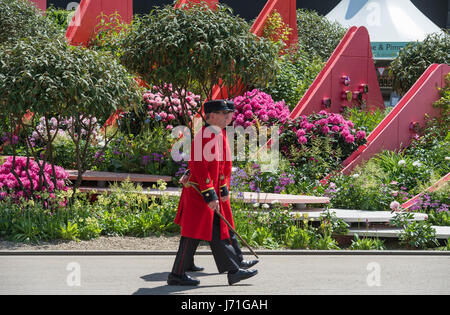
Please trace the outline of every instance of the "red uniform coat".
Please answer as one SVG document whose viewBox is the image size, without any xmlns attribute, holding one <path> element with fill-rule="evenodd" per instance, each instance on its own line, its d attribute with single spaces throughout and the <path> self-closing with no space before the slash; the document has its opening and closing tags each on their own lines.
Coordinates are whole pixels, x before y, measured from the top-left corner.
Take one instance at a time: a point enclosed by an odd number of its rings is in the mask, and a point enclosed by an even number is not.
<svg viewBox="0 0 450 315">
<path fill-rule="evenodd" d="M 234 223 L 229 199 L 225 202 L 221 201 L 221 195 L 228 195 L 232 164 L 230 151 L 226 135 L 225 129 L 211 132 L 211 128 L 203 126 L 201 131 L 197 132 L 191 145 L 191 156 L 188 165 L 190 172 L 189 182 L 193 183 L 203 195 L 200 195 L 193 187 L 183 187 L 176 217 L 175 223 L 181 225 L 181 235 L 186 237 L 208 241 L 212 240 L 212 228 L 214 215 L 214 211 L 208 207 L 205 196 L 218 198 L 220 203 L 221 213 L 234 228 Z M 220 226 L 221 230 L 221 239 L 225 239 L 229 238 L 229 227 L 221 220 Z"/>
</svg>

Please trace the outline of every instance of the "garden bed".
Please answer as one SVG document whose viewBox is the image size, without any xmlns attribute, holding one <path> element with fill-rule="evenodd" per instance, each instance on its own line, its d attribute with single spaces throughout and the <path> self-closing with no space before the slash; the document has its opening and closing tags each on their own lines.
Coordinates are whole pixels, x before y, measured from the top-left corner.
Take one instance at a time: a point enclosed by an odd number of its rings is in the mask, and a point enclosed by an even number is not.
<svg viewBox="0 0 450 315">
<path fill-rule="evenodd" d="M 449 119 L 450 75 L 436 105 L 442 113 L 440 118 L 427 119 L 424 126 L 411 125 L 412 145 L 395 152 L 381 152 L 348 175 L 341 175 L 342 161 L 367 142 L 367 134 L 377 126 L 388 111 L 369 112 L 370 105 L 357 100 L 340 114 L 324 111 L 292 120 L 289 113 L 308 88 L 345 32 L 318 23 L 318 16 L 308 20 L 305 12 L 300 12 L 301 31 L 318 25 L 325 38 L 317 42 L 317 29 L 311 28 L 312 43 L 302 36 L 300 46 L 284 50 L 283 44 L 249 34 L 250 25 L 225 10 L 175 10 L 170 6 L 156 10 L 133 25 L 110 29 L 96 37 L 87 49 L 68 46 L 63 34 L 52 28 L 46 17 L 36 13 L 27 2 L 13 0 L 0 3 L 7 19 L 5 36 L 0 35 L 0 147 L 4 155 L 27 155 L 32 158 L 0 161 L 0 237 L 15 242 L 18 248 L 71 248 L 86 249 L 176 247 L 179 228 L 174 222 L 179 199 L 179 179 L 188 166 L 185 160 L 187 150 L 178 150 L 176 145 L 183 137 L 178 126 L 190 131 L 195 114 L 200 114 L 203 100 L 212 98 L 214 86 L 228 86 L 227 97 L 236 103 L 233 127 L 255 128 L 261 137 L 263 127 L 279 131 L 280 141 L 279 162 L 274 172 L 263 171 L 263 161 L 237 158 L 229 187 L 231 194 L 244 197 L 243 201 L 232 200 L 235 223 L 239 233 L 255 248 L 326 249 L 344 249 L 337 236 L 348 234 L 346 223 L 330 214 L 322 213 L 313 222 L 306 218 L 292 221 L 293 203 L 299 204 L 324 203 L 330 208 L 369 210 L 398 211 L 402 203 L 419 194 L 450 171 Z M 437 241 L 431 226 L 450 226 L 448 186 L 424 196 L 409 210 L 426 214 L 429 220 L 410 223 L 406 217 L 393 219 L 404 231 L 396 242 L 403 248 L 435 248 L 443 244 Z M 111 172 L 115 180 L 124 180 L 116 173 L 147 174 L 141 181 L 163 179 L 150 195 L 143 193 L 143 185 L 135 185 L 129 181 L 100 188 L 96 198 L 82 193 L 93 189 L 84 186 L 81 193 L 73 194 L 69 187 L 82 187 L 64 168 L 84 173 L 86 179 L 95 171 Z M 349 240 L 351 249 L 389 249 L 388 240 L 363 238 L 364 234 Z M 107 183 L 108 178 L 92 177 L 91 185 Z M 245 154 L 251 151 L 249 140 L 239 152 Z M 325 40 L 335 33 L 336 38 L 324 49 Z M 117 124 L 111 127 L 107 124 L 114 113 Z M 170 185 L 171 196 L 160 195 Z M 1 246 L 14 248 L 15 244 L 3 241 Z M 241 83 L 248 91 L 241 90 Z"/>
</svg>

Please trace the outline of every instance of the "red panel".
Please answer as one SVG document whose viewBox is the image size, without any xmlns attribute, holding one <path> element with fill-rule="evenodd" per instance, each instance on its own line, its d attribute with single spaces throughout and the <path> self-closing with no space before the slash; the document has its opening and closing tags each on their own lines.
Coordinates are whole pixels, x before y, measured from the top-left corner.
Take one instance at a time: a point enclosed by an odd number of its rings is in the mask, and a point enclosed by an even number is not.
<svg viewBox="0 0 450 315">
<path fill-rule="evenodd" d="M 99 22 L 98 17 L 102 14 L 109 15 L 118 12 L 125 23 L 131 23 L 133 14 L 133 4 L 132 0 L 82 0 L 67 30 L 66 37 L 71 45 L 86 45 L 94 34 L 95 27 Z"/>
<path fill-rule="evenodd" d="M 367 139 L 368 141 L 365 146 L 361 148 L 342 163 L 345 167 L 342 172 L 347 175 L 358 165 L 364 160 L 368 160 L 376 154 L 384 150 L 397 150 L 409 146 L 412 134 L 410 130 L 410 122 L 424 123 L 424 115 L 427 114 L 432 117 L 439 116 L 439 110 L 433 107 L 433 103 L 439 99 L 438 87 L 442 87 L 445 83 L 445 75 L 450 72 L 450 66 L 445 64 L 438 65 L 436 64 L 430 66 L 399 102 L 395 107 L 372 132 Z"/>
<path fill-rule="evenodd" d="M 44 12 L 46 11 L 47 5 L 47 0 L 29 0 L 30 2 L 35 3 L 35 4 L 38 8 Z"/>
<path fill-rule="evenodd" d="M 251 29 L 251 32 L 259 36 L 261 36 L 263 32 L 264 26 L 271 13 L 275 10 L 282 16 L 283 22 L 289 26 L 292 30 L 287 45 L 289 46 L 298 42 L 297 22 L 296 9 L 296 0 L 269 0 L 266 4 L 254 23 Z"/>
<path fill-rule="evenodd" d="M 418 195 L 417 195 L 401 205 L 402 208 L 404 209 L 408 209 L 417 203 L 417 202 L 421 196 L 428 192 L 432 192 L 437 190 L 450 180 L 450 173 L 447 174 L 447 175 L 442 178 L 437 182 L 431 186 L 424 192 Z"/>
<path fill-rule="evenodd" d="M 340 112 L 342 106 L 351 106 L 357 102 L 354 100 L 350 102 L 342 98 L 342 94 L 347 91 L 351 92 L 356 95 L 359 90 L 361 84 L 367 84 L 370 91 L 366 94 L 362 94 L 362 98 L 366 103 L 370 109 L 380 108 L 384 109 L 384 103 L 379 86 L 370 45 L 370 39 L 366 27 L 351 27 L 335 50 L 325 66 L 316 78 L 308 90 L 291 113 L 291 118 L 295 118 L 301 115 L 306 115 L 323 110 L 336 113 Z M 341 80 L 344 75 L 350 77 L 350 84 L 346 87 Z M 323 98 L 329 98 L 331 102 L 331 106 L 327 108 L 322 104 Z"/>
</svg>

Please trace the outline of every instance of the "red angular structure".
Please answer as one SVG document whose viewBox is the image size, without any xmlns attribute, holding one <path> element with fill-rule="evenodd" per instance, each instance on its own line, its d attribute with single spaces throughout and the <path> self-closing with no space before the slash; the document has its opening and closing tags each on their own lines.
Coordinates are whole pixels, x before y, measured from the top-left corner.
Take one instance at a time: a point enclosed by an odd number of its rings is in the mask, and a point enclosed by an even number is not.
<svg viewBox="0 0 450 315">
<path fill-rule="evenodd" d="M 47 5 L 47 0 L 29 0 L 30 2 L 35 3 L 35 4 L 38 8 L 44 12 L 46 11 Z"/>
<path fill-rule="evenodd" d="M 67 29 L 66 36 L 71 45 L 86 45 L 95 33 L 95 28 L 99 21 L 99 17 L 102 13 L 106 15 L 110 15 L 117 12 L 125 23 L 131 23 L 133 15 L 133 0 L 82 0 L 76 11 L 74 16 Z"/>
<path fill-rule="evenodd" d="M 353 169 L 363 161 L 368 160 L 376 154 L 384 150 L 397 150 L 408 147 L 414 132 L 412 127 L 416 124 L 423 124 L 425 113 L 434 118 L 440 114 L 439 110 L 433 107 L 433 103 L 440 98 L 438 88 L 445 86 L 445 77 L 450 71 L 450 66 L 446 64 L 432 64 L 424 73 L 411 88 L 394 108 L 371 133 L 367 138 L 367 143 L 361 147 L 342 163 L 345 168 L 341 171 L 345 174 L 350 174 Z"/>
<path fill-rule="evenodd" d="M 280 14 L 283 19 L 283 21 L 291 30 L 287 44 L 287 47 L 299 42 L 298 41 L 297 16 L 296 15 L 296 0 L 269 0 L 266 4 L 254 23 L 251 29 L 251 32 L 259 36 L 262 36 L 265 24 L 273 12 L 276 11 Z"/>
<path fill-rule="evenodd" d="M 429 187 L 426 191 L 420 194 L 415 196 L 401 205 L 401 209 L 402 208 L 406 210 L 412 207 L 413 206 L 419 201 L 421 196 L 428 192 L 433 192 L 439 189 L 450 180 L 450 173 L 447 174 L 447 175 L 442 178 L 437 182 L 433 185 Z"/>
<path fill-rule="evenodd" d="M 307 115 L 324 110 L 330 112 L 339 113 L 344 106 L 353 106 L 359 102 L 365 101 L 369 110 L 379 108 L 384 110 L 384 103 L 378 82 L 376 71 L 374 64 L 368 31 L 365 27 L 354 27 L 350 28 L 308 90 L 291 113 L 290 117 L 294 119 L 301 115 Z"/>
</svg>

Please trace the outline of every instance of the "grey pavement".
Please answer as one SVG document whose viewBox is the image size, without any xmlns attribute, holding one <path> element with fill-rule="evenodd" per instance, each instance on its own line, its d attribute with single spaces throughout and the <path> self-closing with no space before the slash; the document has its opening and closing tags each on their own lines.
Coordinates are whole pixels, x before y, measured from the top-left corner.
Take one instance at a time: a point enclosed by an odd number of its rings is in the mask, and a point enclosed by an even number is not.
<svg viewBox="0 0 450 315">
<path fill-rule="evenodd" d="M 174 255 L 144 255 L 128 256 L 104 255 L 94 256 L 78 255 L 74 256 L 64 255 L 18 256 L 0 255 L 0 294 L 60 294 L 77 295 L 92 294 L 105 295 L 109 294 L 130 295 L 134 294 L 163 295 L 171 294 L 180 295 L 268 295 L 351 294 L 448 294 L 450 287 L 450 256 L 446 255 L 314 255 L 261 255 L 259 264 L 255 266 L 259 273 L 254 277 L 231 286 L 227 284 L 226 274 L 218 274 L 212 255 L 196 255 L 196 264 L 206 268 L 202 273 L 190 273 L 202 282 L 199 287 L 166 286 L 166 280 L 174 259 Z M 253 258 L 246 255 L 247 260 Z"/>
</svg>

